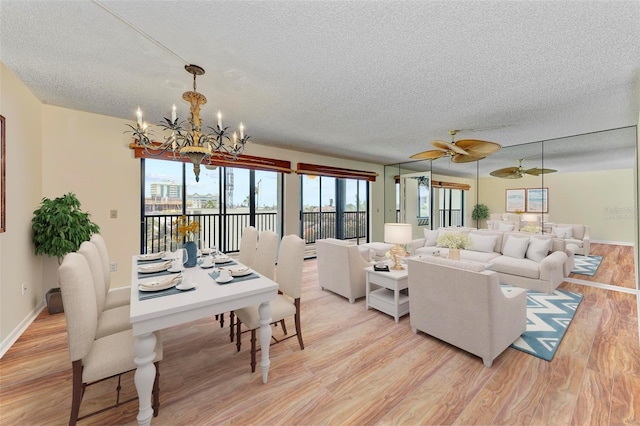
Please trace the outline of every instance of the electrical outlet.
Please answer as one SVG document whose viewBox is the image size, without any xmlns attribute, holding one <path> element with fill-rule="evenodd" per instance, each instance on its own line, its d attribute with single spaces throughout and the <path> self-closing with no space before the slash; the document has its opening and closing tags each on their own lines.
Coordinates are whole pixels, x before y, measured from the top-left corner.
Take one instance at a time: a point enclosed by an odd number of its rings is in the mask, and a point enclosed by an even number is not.
<svg viewBox="0 0 640 426">
<path fill-rule="evenodd" d="M 117 262 L 111 262 L 110 265 L 110 271 L 112 272 L 116 272 L 117 270 Z"/>
<path fill-rule="evenodd" d="M 111 210 L 110 211 L 110 218 L 112 219 L 116 219 L 118 215 L 118 211 L 113 209 Z"/>
<path fill-rule="evenodd" d="M 22 295 L 25 295 L 27 290 L 27 285 L 26 283 L 22 283 L 21 287 Z"/>
</svg>

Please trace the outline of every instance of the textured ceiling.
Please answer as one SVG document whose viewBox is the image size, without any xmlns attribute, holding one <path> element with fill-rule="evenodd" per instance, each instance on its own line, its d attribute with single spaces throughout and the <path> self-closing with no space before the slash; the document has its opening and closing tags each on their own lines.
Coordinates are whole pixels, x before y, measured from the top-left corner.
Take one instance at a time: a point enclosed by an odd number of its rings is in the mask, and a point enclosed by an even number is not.
<svg viewBox="0 0 640 426">
<path fill-rule="evenodd" d="M 185 119 L 188 105 L 181 100 L 182 92 L 190 89 L 192 80 L 182 67 L 189 62 L 205 67 L 207 73 L 198 78 L 198 89 L 209 98 L 202 115 L 212 125 L 215 111 L 222 110 L 227 125 L 243 121 L 255 143 L 387 164 L 406 161 L 410 155 L 430 148 L 431 139 L 449 140 L 448 129 L 466 129 L 456 137 L 491 140 L 506 146 L 550 139 L 637 124 L 640 99 L 640 2 L 636 1 L 279 1 L 0 1 L 0 60 L 45 103 L 132 120 L 139 104 L 148 122 L 158 123 L 175 102 Z"/>
</svg>

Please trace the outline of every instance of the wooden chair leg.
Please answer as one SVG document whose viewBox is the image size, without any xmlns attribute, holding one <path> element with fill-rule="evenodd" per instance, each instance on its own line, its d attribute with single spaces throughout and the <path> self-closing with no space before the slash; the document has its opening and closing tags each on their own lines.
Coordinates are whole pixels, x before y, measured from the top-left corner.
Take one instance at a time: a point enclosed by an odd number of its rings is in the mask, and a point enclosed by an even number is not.
<svg viewBox="0 0 640 426">
<path fill-rule="evenodd" d="M 241 322 L 238 317 L 236 325 L 236 342 L 237 352 L 239 352 L 241 348 Z"/>
<path fill-rule="evenodd" d="M 223 328 L 224 326 L 224 313 L 220 314 L 220 327 Z"/>
<path fill-rule="evenodd" d="M 300 311 L 300 299 L 295 299 L 296 313 L 294 317 L 295 321 L 296 332 L 299 344 L 301 349 L 304 349 L 304 345 L 301 332 Z"/>
<path fill-rule="evenodd" d="M 157 417 L 159 413 L 159 392 L 160 394 L 159 385 L 160 378 L 159 367 L 159 361 L 154 363 L 156 370 L 155 379 L 153 387 L 153 401 L 152 405 L 153 411 L 153 417 Z"/>
<path fill-rule="evenodd" d="M 284 335 L 287 335 L 287 331 L 284 319 L 283 319 L 280 321 L 281 325 Z"/>
<path fill-rule="evenodd" d="M 255 372 L 256 362 L 256 329 L 252 329 L 254 330 L 251 330 L 251 368 L 252 372 Z"/>
<path fill-rule="evenodd" d="M 82 360 L 72 361 L 72 404 L 70 417 L 69 424 L 71 426 L 75 426 L 79 415 L 79 410 L 83 394 L 82 371 Z"/>
<path fill-rule="evenodd" d="M 234 311 L 231 311 L 229 314 L 230 324 L 230 328 L 229 333 L 230 341 L 233 342 L 234 340 L 234 320 L 235 318 Z"/>
</svg>

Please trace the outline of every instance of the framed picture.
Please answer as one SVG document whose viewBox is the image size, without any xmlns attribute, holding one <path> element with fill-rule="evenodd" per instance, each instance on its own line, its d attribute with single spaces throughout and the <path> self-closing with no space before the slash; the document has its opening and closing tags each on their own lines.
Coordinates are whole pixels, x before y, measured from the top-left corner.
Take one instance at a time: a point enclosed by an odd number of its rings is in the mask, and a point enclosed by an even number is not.
<svg viewBox="0 0 640 426">
<path fill-rule="evenodd" d="M 548 188 L 534 188 L 530 189 L 527 189 L 527 212 L 534 213 L 548 213 Z"/>
<path fill-rule="evenodd" d="M 0 214 L 0 232 L 5 232 L 6 228 L 5 216 L 6 204 L 5 205 L 6 197 L 6 176 L 5 172 L 6 162 L 5 140 L 6 136 L 5 121 L 5 117 L 0 114 L 0 203 L 1 207 Z"/>
<path fill-rule="evenodd" d="M 526 211 L 526 197 L 525 199 L 526 191 L 523 187 L 520 189 L 506 189 L 506 205 L 505 212 L 522 212 Z"/>
</svg>

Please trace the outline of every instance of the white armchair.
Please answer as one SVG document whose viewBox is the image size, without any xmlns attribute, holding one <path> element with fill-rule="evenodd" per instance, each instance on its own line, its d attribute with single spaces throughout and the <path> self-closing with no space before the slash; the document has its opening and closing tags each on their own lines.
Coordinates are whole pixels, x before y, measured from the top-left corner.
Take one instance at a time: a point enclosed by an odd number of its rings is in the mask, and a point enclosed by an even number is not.
<svg viewBox="0 0 640 426">
<path fill-rule="evenodd" d="M 328 238 L 330 239 L 321 239 L 316 241 L 316 246 L 318 277 L 319 283 L 322 289 L 331 291 L 348 299 L 350 303 L 354 303 L 356 299 L 365 296 L 366 279 L 365 268 L 374 264 L 374 261 L 368 261 L 363 258 L 357 245 L 346 241 Z"/>
<path fill-rule="evenodd" d="M 564 239 L 567 245 L 572 244 L 576 246 L 575 250 L 575 254 L 580 254 L 586 256 L 588 256 L 590 252 L 590 226 L 579 224 L 563 224 L 557 223 L 551 229 L 552 235 L 558 238 Z"/>
<path fill-rule="evenodd" d="M 490 367 L 495 359 L 526 330 L 526 290 L 518 288 L 503 290 L 500 286 L 499 274 L 485 270 L 483 265 L 428 256 L 418 259 L 408 258 L 410 319 L 411 327 L 414 333 L 421 331 L 482 358 L 485 366 Z"/>
</svg>

